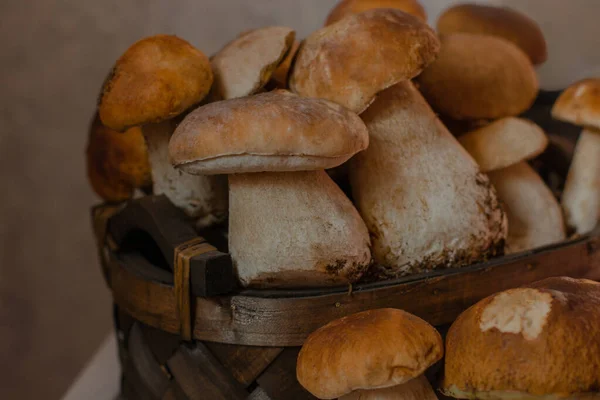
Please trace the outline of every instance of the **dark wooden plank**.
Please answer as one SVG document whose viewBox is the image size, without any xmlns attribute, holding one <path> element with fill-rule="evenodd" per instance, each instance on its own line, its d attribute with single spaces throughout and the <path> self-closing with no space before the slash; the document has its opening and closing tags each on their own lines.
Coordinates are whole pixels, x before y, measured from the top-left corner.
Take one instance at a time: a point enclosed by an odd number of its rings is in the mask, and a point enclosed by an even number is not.
<svg viewBox="0 0 600 400">
<path fill-rule="evenodd" d="M 412 277 L 390 282 L 382 282 L 366 285 L 357 285 L 351 293 L 335 289 L 324 290 L 272 291 L 246 293 L 238 295 L 207 298 L 196 298 L 194 336 L 198 340 L 255 346 L 300 346 L 309 334 L 329 321 L 367 309 L 390 307 L 400 308 L 417 315 L 436 326 L 451 323 L 462 311 L 483 298 L 500 291 L 524 285 L 552 276 L 570 276 L 576 278 L 600 279 L 600 235 L 597 229 L 591 236 L 533 251 L 493 260 L 487 263 L 456 270 L 437 271 L 425 276 Z M 114 300 L 122 309 L 144 323 L 175 334 L 179 329 L 173 287 L 144 280 L 128 272 L 118 261 L 112 258 L 109 266 Z M 275 292 L 280 293 L 283 297 L 271 298 Z"/>
<path fill-rule="evenodd" d="M 140 324 L 141 331 L 148 346 L 157 362 L 161 365 L 165 365 L 168 360 L 175 352 L 179 347 L 181 343 L 181 339 L 178 335 L 169 333 L 147 325 Z"/>
<path fill-rule="evenodd" d="M 120 247 L 127 243 L 128 239 L 141 231 L 149 235 L 158 247 L 170 269 L 174 270 L 174 260 L 178 247 L 184 243 L 197 239 L 198 235 L 184 213 L 176 207 L 163 195 L 157 196 L 148 196 L 131 201 L 126 207 L 109 219 L 107 229 L 112 239 Z M 190 259 L 190 283 L 192 287 L 192 293 L 197 296 L 210 296 L 232 292 L 236 285 L 236 281 L 230 255 L 220 252 L 213 248 L 214 251 L 199 254 Z"/>
<path fill-rule="evenodd" d="M 131 330 L 128 342 L 128 346 L 131 362 L 147 388 L 155 398 L 162 398 L 169 385 L 169 378 L 160 365 L 154 357 L 145 340 L 140 328 L 139 323 L 135 323 Z"/>
<path fill-rule="evenodd" d="M 354 290 L 350 295 L 349 292 L 290 298 L 262 298 L 242 295 L 222 298 L 218 301 L 206 299 L 197 299 L 195 334 L 196 339 L 248 345 L 299 346 L 310 333 L 334 319 L 369 309 L 388 307 L 400 308 L 419 316 L 434 325 L 450 324 L 460 313 L 478 301 L 494 293 L 554 276 L 570 276 L 576 278 L 600 279 L 600 242 L 597 231 L 593 236 L 532 252 L 496 260 L 479 266 L 466 268 L 452 273 L 400 284 L 383 284 L 372 289 Z"/>
<path fill-rule="evenodd" d="M 297 358 L 300 348 L 286 348 L 264 372 L 257 379 L 260 388 L 273 400 L 311 400 L 317 399 L 302 387 L 296 378 L 296 364 Z"/>
<path fill-rule="evenodd" d="M 196 342 L 195 345 L 181 345 L 179 349 L 170 359 L 167 364 L 174 378 L 181 387 L 184 393 L 192 400 L 215 399 L 241 400 L 247 398 L 249 394 L 239 382 L 235 381 L 232 377 L 219 362 L 201 342 Z"/>
<path fill-rule="evenodd" d="M 211 342 L 206 342 L 205 345 L 219 361 L 232 375 L 235 379 L 246 387 L 253 383 L 256 379 L 275 359 L 284 349 L 280 347 L 259 347 L 235 345 Z"/>
<path fill-rule="evenodd" d="M 272 400 L 268 395 L 261 387 L 257 387 L 250 395 L 247 399 L 248 400 Z"/>
<path fill-rule="evenodd" d="M 123 365 L 123 391 L 128 400 L 160 400 L 160 397 L 156 397 L 153 392 L 149 390 L 142 378 L 131 362 Z"/>
</svg>

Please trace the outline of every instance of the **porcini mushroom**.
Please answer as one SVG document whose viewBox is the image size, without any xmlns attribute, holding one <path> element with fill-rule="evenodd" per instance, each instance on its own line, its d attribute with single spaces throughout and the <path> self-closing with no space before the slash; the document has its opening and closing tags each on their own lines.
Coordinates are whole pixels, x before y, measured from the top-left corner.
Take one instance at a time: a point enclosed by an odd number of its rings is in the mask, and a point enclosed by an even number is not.
<svg viewBox="0 0 600 400">
<path fill-rule="evenodd" d="M 461 314 L 451 327 L 446 338 L 445 374 L 443 388 L 445 394 L 454 398 L 471 399 L 521 399 L 525 400 L 584 399 L 600 399 L 599 382 L 600 377 L 600 337 L 596 332 L 600 322 L 600 284 L 592 281 L 567 278 L 550 278 L 525 287 L 509 290 L 488 297 Z"/>
<path fill-rule="evenodd" d="M 461 136 L 458 140 L 475 159 L 483 171 L 487 173 L 503 204 L 508 217 L 508 236 L 506 242 L 506 253 L 514 253 L 562 241 L 566 237 L 564 221 L 560 205 L 550 189 L 536 172 L 526 161 L 540 155 L 548 145 L 548 138 L 540 127 L 532 122 L 520 118 L 508 117 L 497 121 Z"/>
<path fill-rule="evenodd" d="M 374 9 L 362 13 L 349 16 L 308 36 L 302 44 L 295 61 L 289 82 L 291 90 L 302 96 L 322 98 L 333 101 L 357 113 L 364 111 L 379 92 L 399 82 L 410 79 L 419 74 L 424 67 L 434 59 L 439 50 L 439 40 L 431 28 L 413 16 L 394 9 Z"/>
<path fill-rule="evenodd" d="M 414 16 L 425 22 L 427 21 L 427 17 L 424 7 L 416 0 L 341 0 L 332 10 L 328 16 L 325 25 L 330 25 L 349 15 L 356 14 L 372 9 L 379 8 L 386 8 L 397 9 Z"/>
<path fill-rule="evenodd" d="M 562 205 L 565 211 L 567 222 L 578 234 L 585 234 L 593 230 L 600 220 L 600 77 L 581 81 L 576 83 L 563 92 L 554 105 L 552 112 L 553 117 L 577 125 L 584 127 L 576 146 L 574 155 L 565 186 L 562 199 Z"/>
<path fill-rule="evenodd" d="M 411 82 L 403 82 L 385 90 L 362 116 L 369 130 L 370 144 L 368 149 L 354 157 L 350 163 L 350 179 L 354 200 L 372 236 L 374 260 L 382 267 L 381 273 L 392 277 L 444 267 L 461 267 L 502 253 L 507 229 L 506 217 L 497 200 L 495 191 L 475 162 L 443 125 Z"/>
<path fill-rule="evenodd" d="M 174 118 L 200 102 L 208 93 L 212 83 L 213 77 L 208 58 L 201 52 L 193 47 L 187 42 L 175 36 L 159 35 L 143 39 L 134 44 L 119 58 L 104 85 L 99 104 L 99 116 L 104 125 L 120 132 L 135 126 L 142 126 L 142 132 L 147 143 L 152 174 L 154 194 L 163 193 L 177 206 L 182 208 L 188 215 L 209 222 L 222 219 L 226 215 L 227 205 L 227 183 L 225 177 L 190 176 L 174 169 L 168 160 L 168 142 L 176 124 Z"/>
<path fill-rule="evenodd" d="M 427 379 L 423 374 L 429 367 L 443 357 L 443 343 L 440 335 L 434 327 L 417 317 L 401 310 L 388 308 L 365 311 L 333 321 L 314 332 L 306 339 L 298 357 L 296 371 L 298 380 L 302 386 L 319 399 L 356 400 L 360 399 L 379 400 L 437 400 L 436 396 Z"/>
<path fill-rule="evenodd" d="M 246 32 L 228 44 L 211 59 L 211 63 L 214 74 L 215 80 L 211 95 L 214 100 L 221 100 L 247 96 L 255 93 L 267 83 L 277 68 L 284 60 L 294 43 L 295 33 L 291 28 L 274 26 L 256 29 Z"/>
<path fill-rule="evenodd" d="M 511 42 L 496 37 L 462 33 L 441 36 L 441 50 L 437 59 L 427 67 L 417 79 L 421 92 L 435 110 L 442 114 L 457 120 L 492 119 L 518 115 L 528 109 L 534 101 L 538 92 L 538 81 L 534 67 L 524 52 Z"/>
<path fill-rule="evenodd" d="M 528 16 L 510 8 L 478 4 L 460 4 L 449 8 L 440 16 L 437 22 L 437 30 L 442 35 L 457 33 L 466 33 L 496 36 L 507 40 L 513 43 L 526 53 L 534 65 L 539 65 L 545 62 L 547 58 L 547 45 L 542 31 L 538 24 Z"/>
<path fill-rule="evenodd" d="M 356 281 L 370 264 L 369 236 L 366 227 L 350 201 L 324 171 L 344 162 L 368 146 L 368 132 L 359 117 L 340 106 L 326 100 L 303 98 L 282 90 L 208 104 L 190 113 L 178 127 L 170 141 L 170 155 L 175 167 L 193 174 L 229 174 L 230 195 L 229 249 L 240 280 L 244 286 L 263 287 L 293 287 L 341 285 Z"/>
<path fill-rule="evenodd" d="M 95 192 L 106 201 L 113 202 L 119 202 L 132 198 L 136 190 L 152 186 L 151 173 L 147 147 L 140 129 L 136 127 L 130 129 L 123 133 L 115 131 L 102 125 L 96 113 L 90 128 L 86 153 L 87 172 L 89 180 Z"/>
</svg>

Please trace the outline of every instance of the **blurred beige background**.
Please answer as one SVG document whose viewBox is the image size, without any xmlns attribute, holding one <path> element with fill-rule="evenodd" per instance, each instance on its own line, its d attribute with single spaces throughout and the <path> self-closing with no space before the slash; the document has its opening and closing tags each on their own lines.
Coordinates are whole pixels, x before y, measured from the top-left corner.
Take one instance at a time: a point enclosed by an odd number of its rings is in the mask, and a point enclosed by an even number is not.
<svg viewBox="0 0 600 400">
<path fill-rule="evenodd" d="M 98 201 L 87 186 L 84 165 L 87 123 L 94 110 L 96 96 L 102 81 L 115 59 L 132 43 L 143 36 L 159 33 L 176 33 L 210 55 L 243 30 L 266 25 L 281 24 L 296 28 L 300 38 L 320 27 L 335 0 L 187 0 L 168 1 L 147 0 L 27 0 L 2 0 L 0 4 L 0 70 L 0 184 L 3 190 L 0 200 L 0 399 L 58 399 L 111 328 L 111 307 L 108 293 L 96 262 L 88 209 Z M 433 20 L 449 0 L 423 0 Z M 519 3 L 532 9 L 543 0 L 514 1 L 503 3 Z M 573 0 L 581 6 L 600 5 L 599 0 Z M 596 34 L 594 44 L 596 49 L 600 35 Z"/>
</svg>

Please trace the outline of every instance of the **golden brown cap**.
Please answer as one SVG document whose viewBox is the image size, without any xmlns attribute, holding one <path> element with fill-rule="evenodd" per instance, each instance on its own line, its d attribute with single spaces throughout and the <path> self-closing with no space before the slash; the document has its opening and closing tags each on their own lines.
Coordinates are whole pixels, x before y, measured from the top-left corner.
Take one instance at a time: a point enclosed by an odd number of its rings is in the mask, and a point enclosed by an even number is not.
<svg viewBox="0 0 600 400">
<path fill-rule="evenodd" d="M 255 93 L 266 84 L 277 67 L 282 61 L 294 43 L 295 33 L 291 28 L 283 27 L 267 27 L 249 31 L 241 35 L 227 45 L 211 59 L 211 63 L 215 78 L 212 94 L 214 100 L 228 99 L 247 96 Z"/>
<path fill-rule="evenodd" d="M 140 128 L 136 127 L 130 129 L 123 133 L 117 132 L 102 125 L 98 117 L 96 115 L 90 129 L 86 154 L 88 178 L 95 192 L 106 201 L 116 202 L 126 200 L 132 197 L 135 189 L 151 185 L 151 171 L 146 144 Z"/>
<path fill-rule="evenodd" d="M 489 35 L 503 38 L 515 44 L 527 54 L 534 65 L 543 64 L 547 58 L 547 44 L 541 29 L 535 21 L 523 14 L 507 7 L 500 7 L 472 4 L 461 4 L 450 8 L 441 15 L 437 23 L 437 30 L 442 35 L 456 33 L 467 33 Z"/>
<path fill-rule="evenodd" d="M 315 396 L 322 399 L 334 399 L 355 390 L 382 388 L 402 384 L 423 374 L 427 368 L 443 357 L 443 342 L 437 330 L 422 319 L 401 310 L 388 308 L 361 312 L 329 323 L 311 334 L 306 340 L 299 354 L 297 362 L 297 378 L 301 385 Z"/>
<path fill-rule="evenodd" d="M 484 299 L 460 315 L 448 332 L 446 343 L 445 376 L 443 386 L 446 393 L 458 398 L 485 399 L 536 399 L 587 398 L 582 394 L 598 393 L 600 370 L 600 284 L 592 281 L 567 278 L 550 278 L 519 289 L 507 290 Z"/>
<path fill-rule="evenodd" d="M 248 97 L 212 103 L 199 108 L 190 113 L 176 129 L 169 144 L 170 156 L 173 164 L 190 173 L 205 174 L 237 173 L 242 172 L 311 170 L 332 168 L 344 162 L 357 152 L 365 149 L 368 144 L 368 132 L 363 122 L 357 115 L 334 103 L 321 99 L 303 98 L 284 90 L 277 90 Z"/>
<path fill-rule="evenodd" d="M 441 37 L 442 46 L 438 59 L 425 69 L 418 79 L 420 90 L 435 110 L 454 119 L 497 119 L 502 117 L 519 115 L 531 106 L 538 93 L 538 80 L 533 66 L 525 54 L 513 44 L 503 39 L 487 36 L 458 33 Z"/>
<path fill-rule="evenodd" d="M 558 98 L 552 110 L 552 116 L 557 119 L 572 123 L 576 125 L 585 126 L 596 129 L 600 129 L 600 78 L 592 78 L 577 82 L 565 90 Z"/>
<path fill-rule="evenodd" d="M 103 124 L 115 130 L 122 131 L 130 127 L 169 119 L 181 113 L 202 100 L 208 93 L 212 84 L 213 76 L 208 57 L 185 41 L 175 36 L 165 35 L 157 35 L 140 40 L 129 48 L 117 61 L 111 74 L 104 85 L 99 106 L 99 113 Z"/>
<path fill-rule="evenodd" d="M 501 169 L 535 157 L 542 153 L 548 145 L 548 138 L 543 130 L 537 125 L 529 120 L 513 117 L 506 117 L 483 127 L 462 135 L 458 139 L 461 144 L 477 162 L 483 172 L 487 172 Z"/>
<path fill-rule="evenodd" d="M 408 80 L 419 74 L 424 67 L 433 61 L 439 50 L 439 40 L 431 28 L 416 18 L 397 10 L 387 9 L 376 9 L 347 17 L 334 24 L 321 29 L 312 34 L 302 43 L 290 77 L 290 89 L 303 96 L 324 98 L 342 105 L 357 113 L 363 112 L 373 100 L 377 93 L 401 81 Z"/>
<path fill-rule="evenodd" d="M 379 8 L 386 8 L 397 9 L 412 15 L 425 22 L 427 21 L 427 17 L 424 7 L 416 0 L 342 0 L 334 7 L 328 16 L 325 25 L 330 25 L 349 15 L 356 14 L 369 10 Z"/>
<path fill-rule="evenodd" d="M 288 89 L 288 80 L 291 68 L 296 55 L 300 46 L 300 41 L 294 41 L 294 43 L 288 52 L 285 58 L 273 73 L 271 79 L 275 84 L 277 88 L 284 89 Z"/>
</svg>

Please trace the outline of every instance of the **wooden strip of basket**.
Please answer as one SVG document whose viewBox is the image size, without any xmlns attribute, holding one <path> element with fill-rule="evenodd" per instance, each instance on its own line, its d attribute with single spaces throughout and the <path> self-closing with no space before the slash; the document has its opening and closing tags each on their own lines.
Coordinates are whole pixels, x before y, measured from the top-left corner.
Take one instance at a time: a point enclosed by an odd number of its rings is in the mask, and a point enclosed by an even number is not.
<svg viewBox="0 0 600 400">
<path fill-rule="evenodd" d="M 484 264 L 447 272 L 438 276 L 421 278 L 415 280 L 377 284 L 356 289 L 350 293 L 323 290 L 301 298 L 303 292 L 263 292 L 263 296 L 241 294 L 237 295 L 195 299 L 193 338 L 201 340 L 242 345 L 280 347 L 301 345 L 306 337 L 314 330 L 332 320 L 364 310 L 385 307 L 400 308 L 419 316 L 434 325 L 450 324 L 462 311 L 488 295 L 552 276 L 598 279 L 600 271 L 600 239 L 597 231 L 590 236 L 523 254 L 494 260 Z M 126 265 L 115 256 L 108 260 L 111 285 L 115 302 L 132 316 L 144 323 L 172 333 L 180 333 L 181 322 L 178 316 L 177 300 L 173 287 L 146 280 L 128 270 Z"/>
</svg>

